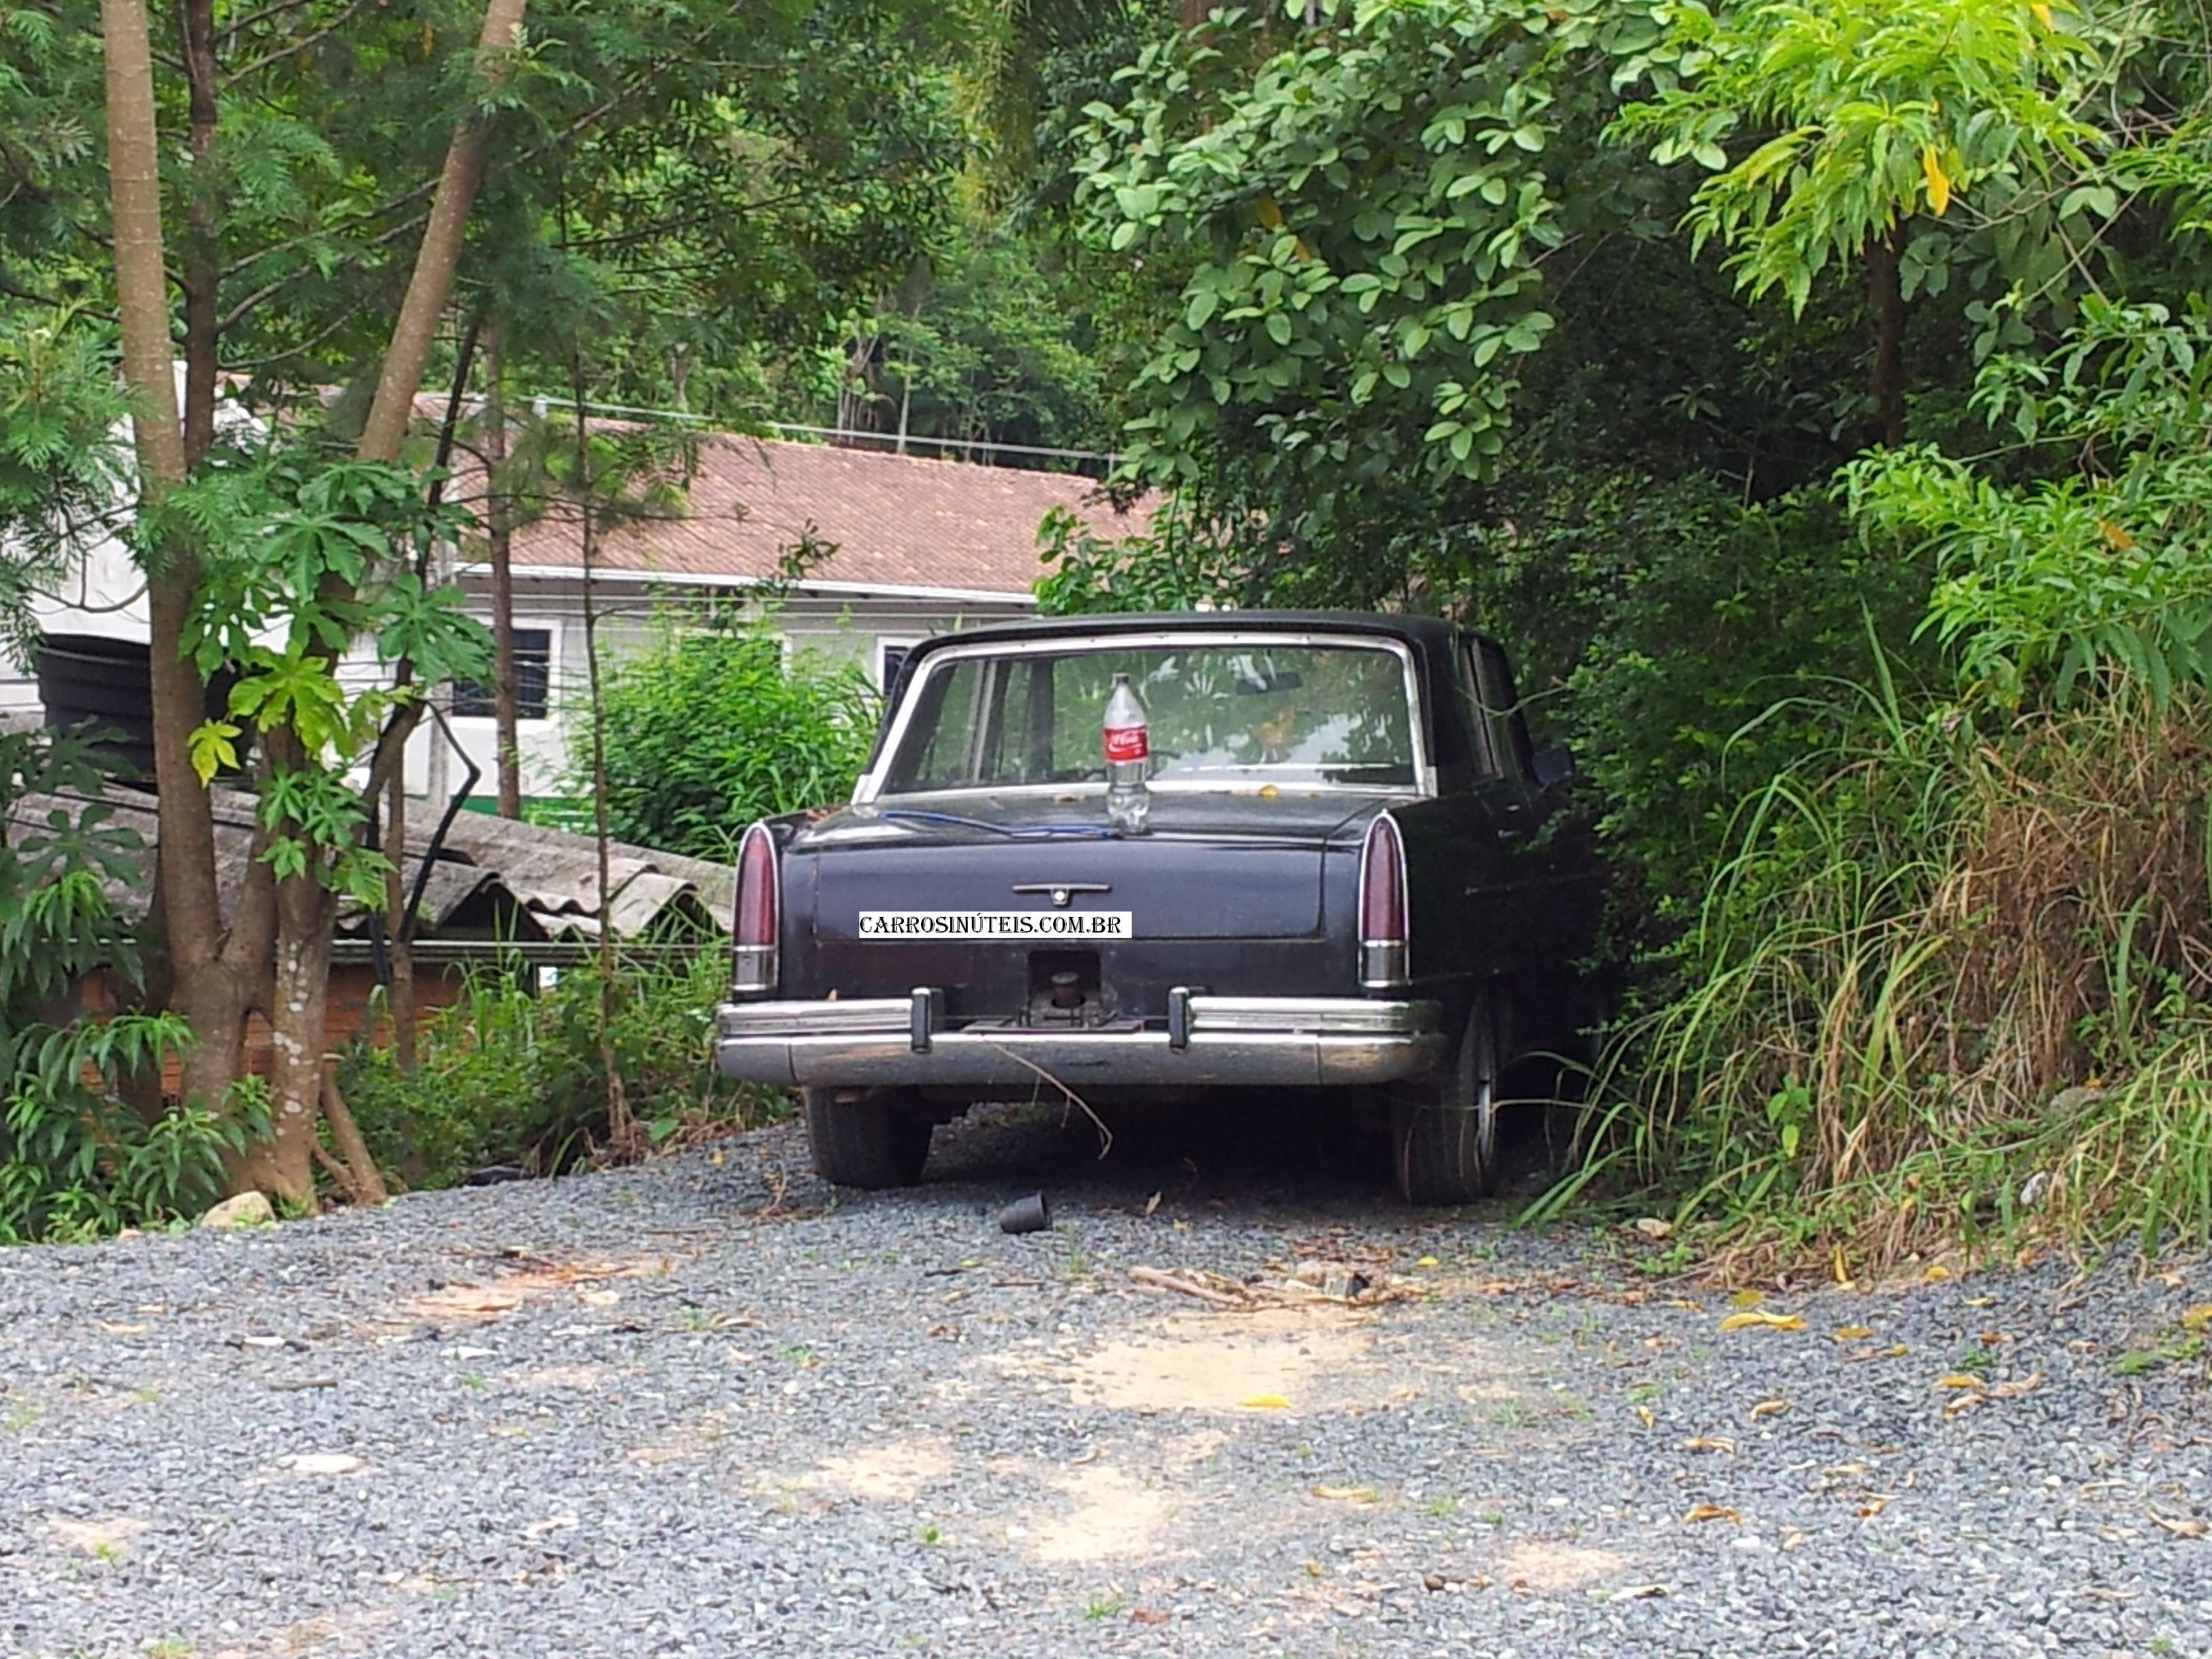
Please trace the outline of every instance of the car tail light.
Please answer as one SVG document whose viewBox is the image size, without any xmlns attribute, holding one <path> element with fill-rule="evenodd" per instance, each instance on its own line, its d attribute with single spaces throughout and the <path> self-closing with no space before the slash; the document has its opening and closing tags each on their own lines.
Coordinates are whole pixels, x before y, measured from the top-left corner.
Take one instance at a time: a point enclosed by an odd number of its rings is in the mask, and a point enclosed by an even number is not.
<svg viewBox="0 0 2212 1659">
<path fill-rule="evenodd" d="M 1400 988 L 1407 983 L 1408 910 L 1405 860 L 1401 828 L 1385 813 L 1376 817 L 1370 825 L 1363 849 L 1359 878 L 1359 981 L 1364 989 Z"/>
<path fill-rule="evenodd" d="M 739 994 L 775 990 L 780 975 L 778 950 L 780 899 L 779 861 L 774 837 L 765 823 L 756 823 L 745 832 L 738 852 L 736 903 L 732 922 L 733 955 L 732 990 Z"/>
</svg>

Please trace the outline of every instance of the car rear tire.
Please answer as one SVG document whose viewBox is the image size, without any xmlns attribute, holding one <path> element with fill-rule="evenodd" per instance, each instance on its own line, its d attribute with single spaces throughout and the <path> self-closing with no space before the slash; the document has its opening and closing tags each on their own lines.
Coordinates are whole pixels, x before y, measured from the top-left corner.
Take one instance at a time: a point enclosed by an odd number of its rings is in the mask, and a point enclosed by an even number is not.
<svg viewBox="0 0 2212 1659">
<path fill-rule="evenodd" d="M 1489 998 L 1478 994 L 1448 1068 L 1437 1075 L 1405 1086 L 1393 1099 L 1390 1130 L 1396 1183 L 1407 1202 L 1421 1205 L 1461 1205 L 1490 1196 L 1498 1186 L 1497 1090 L 1500 1067 L 1495 1015 Z"/>
<path fill-rule="evenodd" d="M 919 1180 L 927 1156 L 933 1125 L 913 1099 L 899 1091 L 853 1091 L 810 1087 L 800 1091 L 814 1169 L 832 1184 L 872 1190 L 910 1186 Z"/>
</svg>

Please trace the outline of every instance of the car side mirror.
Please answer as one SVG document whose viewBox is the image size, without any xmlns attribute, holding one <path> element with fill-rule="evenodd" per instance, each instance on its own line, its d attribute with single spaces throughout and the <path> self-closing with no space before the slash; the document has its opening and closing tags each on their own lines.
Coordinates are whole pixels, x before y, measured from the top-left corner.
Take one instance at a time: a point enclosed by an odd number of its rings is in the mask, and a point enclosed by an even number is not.
<svg viewBox="0 0 2212 1659">
<path fill-rule="evenodd" d="M 1535 752 L 1531 762 L 1531 775 L 1540 787 L 1547 789 L 1573 780 L 1578 773 L 1571 752 L 1563 745 L 1554 745 Z"/>
</svg>

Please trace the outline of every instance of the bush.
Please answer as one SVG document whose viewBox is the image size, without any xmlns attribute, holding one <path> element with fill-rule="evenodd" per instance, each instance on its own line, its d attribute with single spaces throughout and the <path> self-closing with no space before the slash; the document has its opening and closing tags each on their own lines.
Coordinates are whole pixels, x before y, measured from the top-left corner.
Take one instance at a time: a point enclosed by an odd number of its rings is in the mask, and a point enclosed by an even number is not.
<svg viewBox="0 0 2212 1659">
<path fill-rule="evenodd" d="M 339 1071 L 342 1091 L 380 1166 L 409 1187 L 450 1186 L 477 1167 L 507 1164 L 547 1174 L 599 1157 L 609 1141 L 608 1080 L 599 1050 L 600 984 L 595 963 L 563 969 L 543 991 L 532 991 L 522 971 L 471 971 L 463 998 L 426 1018 L 419 1031 L 416 1068 L 402 1073 L 389 1052 L 360 1042 L 347 1054 Z M 781 1096 L 723 1079 L 712 1060 L 713 1007 L 726 993 L 727 959 L 718 941 L 708 938 L 695 951 L 629 957 L 618 963 L 608 1036 L 629 1110 L 655 1146 L 690 1133 L 747 1127 L 782 1113 Z"/>
<path fill-rule="evenodd" d="M 221 1114 L 195 1107 L 138 1109 L 124 1097 L 127 1084 L 154 1089 L 166 1057 L 189 1038 L 180 1020 L 168 1013 L 85 1012 L 87 977 L 104 972 L 127 992 L 137 989 L 143 975 L 134 939 L 107 902 L 106 884 L 142 880 L 137 834 L 109 823 L 94 750 L 83 737 L 0 733 L 0 816 L 15 808 L 24 794 L 65 790 L 93 799 L 73 813 L 58 810 L 43 826 L 9 823 L 0 859 L 0 1242 L 86 1238 L 193 1214 L 223 1192 L 226 1156 L 240 1152 L 266 1120 L 251 1097 Z"/>
<path fill-rule="evenodd" d="M 723 613 L 708 617 L 704 626 L 662 618 L 659 636 L 647 649 L 613 665 L 604 681 L 602 704 L 609 829 L 617 840 L 704 858 L 727 858 L 742 830 L 757 817 L 844 800 L 867 757 L 879 705 L 875 689 L 860 668 L 799 651 L 786 664 L 781 642 L 769 627 Z M 592 795 L 590 732 L 578 728 L 569 759 L 579 794 Z"/>
<path fill-rule="evenodd" d="M 1748 796 L 1680 956 L 1680 994 L 1628 1032 L 1610 1087 L 1613 1152 L 1681 1194 L 1680 1207 L 1794 1248 L 1845 1249 L 1863 1266 L 1966 1236 L 2038 1225 L 2062 1239 L 2212 1234 L 2212 921 L 2206 912 L 2204 812 L 2212 794 L 2212 707 L 2192 693 L 2161 714 L 2141 690 L 2121 685 L 2078 710 L 2028 714 L 1981 732 L 1957 705 L 1908 706 L 1879 690 L 1829 708 L 1830 741 Z"/>
</svg>

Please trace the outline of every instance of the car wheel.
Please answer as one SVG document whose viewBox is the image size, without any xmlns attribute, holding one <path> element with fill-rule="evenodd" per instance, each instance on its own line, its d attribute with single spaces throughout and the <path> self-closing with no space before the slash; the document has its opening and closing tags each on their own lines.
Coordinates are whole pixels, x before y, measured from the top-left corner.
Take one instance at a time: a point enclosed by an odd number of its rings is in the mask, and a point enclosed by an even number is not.
<svg viewBox="0 0 2212 1659">
<path fill-rule="evenodd" d="M 913 1185 L 920 1177 L 927 1156 L 933 1126 L 915 1101 L 899 1091 L 802 1090 L 802 1103 L 815 1170 L 831 1183 L 871 1190 Z"/>
<path fill-rule="evenodd" d="M 1494 1013 L 1488 998 L 1478 995 L 1447 1072 L 1408 1086 L 1392 1101 L 1391 1134 L 1396 1183 L 1407 1201 L 1428 1206 L 1471 1203 L 1494 1192 L 1498 1177 L 1496 1147 L 1497 1091 L 1499 1067 Z"/>
</svg>

